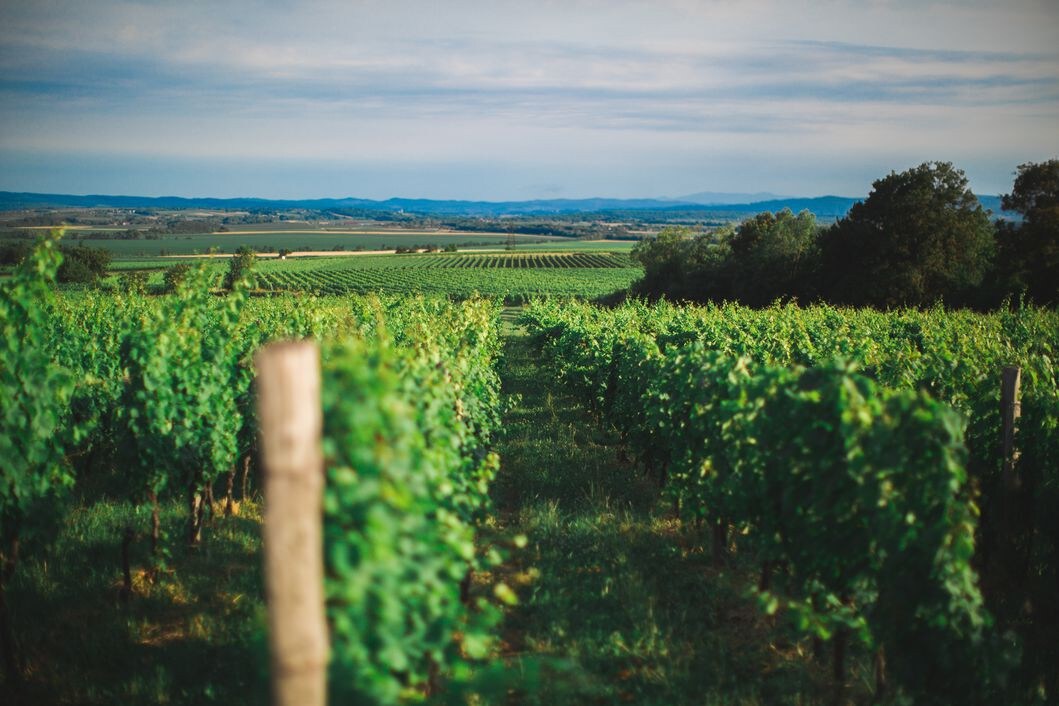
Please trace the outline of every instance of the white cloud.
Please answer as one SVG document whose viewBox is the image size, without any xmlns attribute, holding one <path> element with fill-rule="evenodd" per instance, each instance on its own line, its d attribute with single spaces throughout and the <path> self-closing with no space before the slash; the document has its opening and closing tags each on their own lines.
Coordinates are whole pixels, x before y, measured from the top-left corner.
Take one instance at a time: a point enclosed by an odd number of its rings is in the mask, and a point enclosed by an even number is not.
<svg viewBox="0 0 1059 706">
<path fill-rule="evenodd" d="M 550 184 L 564 178 L 617 183 L 611 171 L 650 165 L 672 183 L 666 167 L 723 154 L 734 164 L 740 155 L 760 162 L 746 174 L 769 174 L 768 160 L 779 154 L 787 163 L 810 165 L 814 175 L 798 177 L 812 193 L 829 183 L 827 169 L 848 174 L 847 164 L 942 158 L 1002 166 L 982 178 L 998 189 L 1019 160 L 1048 158 L 1059 151 L 1059 55 L 1054 47 L 1059 9 L 1047 1 L 987 2 L 704 0 L 449 3 L 381 2 L 195 2 L 57 2 L 0 4 L 0 166 L 4 151 L 246 159 L 307 159 L 430 165 L 467 161 L 504 168 L 553 169 L 538 181 Z M 659 190 L 677 193 L 709 188 L 792 191 L 773 183 L 735 184 L 720 170 L 706 183 L 671 184 Z M 641 184 L 643 177 L 629 174 L 625 184 Z"/>
</svg>

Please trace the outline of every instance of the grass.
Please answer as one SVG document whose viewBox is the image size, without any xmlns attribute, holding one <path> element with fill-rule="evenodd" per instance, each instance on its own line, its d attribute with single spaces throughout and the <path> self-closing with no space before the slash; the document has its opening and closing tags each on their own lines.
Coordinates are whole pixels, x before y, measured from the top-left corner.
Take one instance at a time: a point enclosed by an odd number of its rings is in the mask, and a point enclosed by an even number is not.
<svg viewBox="0 0 1059 706">
<path fill-rule="evenodd" d="M 508 567 L 513 576 L 535 576 L 534 581 L 510 581 L 521 587 L 521 605 L 508 616 L 505 631 L 506 654 L 512 663 L 548 660 L 554 671 L 524 695 L 526 703 L 553 704 L 612 703 L 659 704 L 800 704 L 826 701 L 820 670 L 786 634 L 760 613 L 745 587 L 753 583 L 749 570 L 738 566 L 716 569 L 701 530 L 676 521 L 651 481 L 621 457 L 615 436 L 601 430 L 593 416 L 545 378 L 525 340 L 516 333 L 508 338 L 504 390 L 510 402 L 501 449 L 502 467 L 494 488 L 503 528 L 528 535 L 529 545 Z"/>
<path fill-rule="evenodd" d="M 267 699 L 265 626 L 260 549 L 260 514 L 255 503 L 243 503 L 238 517 L 215 517 L 201 548 L 192 553 L 179 546 L 184 510 L 176 502 L 162 506 L 163 529 L 171 538 L 172 554 L 152 579 L 149 574 L 147 540 L 142 537 L 133 545 L 132 565 L 135 596 L 127 604 L 121 600 L 121 535 L 126 524 L 146 529 L 148 518 L 129 503 L 101 500 L 77 506 L 66 514 L 62 528 L 45 553 L 28 547 L 7 595 L 28 676 L 19 691 L 0 681 L 0 704 L 143 704 L 264 703 Z"/>
</svg>

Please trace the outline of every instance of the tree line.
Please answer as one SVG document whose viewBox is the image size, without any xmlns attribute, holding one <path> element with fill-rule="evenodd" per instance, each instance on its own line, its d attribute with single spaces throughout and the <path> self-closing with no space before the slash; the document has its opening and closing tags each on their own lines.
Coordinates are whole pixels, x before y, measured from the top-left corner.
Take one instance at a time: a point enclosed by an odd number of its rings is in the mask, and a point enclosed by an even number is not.
<svg viewBox="0 0 1059 706">
<path fill-rule="evenodd" d="M 737 301 L 752 306 L 763 306 L 777 300 L 818 301 L 857 306 L 891 307 L 943 305 L 986 309 L 1020 299 L 1044 305 L 1059 304 L 1059 159 L 1019 165 L 1011 193 L 1002 197 L 1002 209 L 1020 215 L 1020 221 L 993 220 L 970 189 L 964 172 L 947 162 L 931 162 L 875 180 L 871 193 L 831 227 L 820 227 L 810 211 L 761 213 L 734 228 L 725 227 L 706 234 L 696 234 L 686 228 L 668 228 L 635 246 L 633 255 L 645 268 L 645 276 L 632 287 L 635 295 L 705 302 Z"/>
</svg>

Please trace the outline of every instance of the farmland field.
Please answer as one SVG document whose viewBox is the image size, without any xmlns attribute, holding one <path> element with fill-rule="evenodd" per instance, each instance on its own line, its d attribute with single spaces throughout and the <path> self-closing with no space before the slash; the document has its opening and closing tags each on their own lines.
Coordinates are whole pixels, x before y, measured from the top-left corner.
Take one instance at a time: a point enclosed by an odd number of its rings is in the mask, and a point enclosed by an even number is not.
<svg viewBox="0 0 1059 706">
<path fill-rule="evenodd" d="M 349 269 L 406 268 L 427 269 L 572 269 L 595 268 L 629 268 L 638 266 L 627 254 L 602 252 L 477 253 L 434 253 L 370 255 L 324 258 L 294 258 L 281 261 L 269 259 L 261 262 L 258 269 L 262 272 L 286 272 L 318 270 L 322 267 Z"/>
<path fill-rule="evenodd" d="M 521 301 L 533 295 L 577 296 L 591 298 L 626 289 L 642 273 L 627 256 L 596 253 L 565 253 L 567 254 L 485 255 L 437 254 L 368 256 L 330 259 L 325 263 L 312 262 L 309 258 L 292 261 L 261 263 L 257 283 L 265 291 L 303 291 L 324 294 L 363 293 L 373 291 L 398 292 L 418 291 L 463 296 L 475 293 Z"/>
<path fill-rule="evenodd" d="M 549 252 L 514 253 L 439 253 L 297 257 L 288 259 L 260 258 L 255 267 L 257 286 L 265 292 L 300 292 L 329 295 L 376 292 L 399 293 L 431 293 L 465 297 L 475 293 L 505 298 L 509 301 L 524 301 L 535 295 L 572 296 L 591 299 L 627 289 L 643 272 L 624 252 L 588 251 L 553 251 Z M 111 268 L 110 286 L 119 286 L 121 275 L 129 270 L 149 271 L 148 284 L 158 291 L 162 286 L 164 269 L 180 262 L 193 263 L 197 261 L 172 258 L 155 258 L 114 262 Z M 226 265 L 227 259 L 217 258 L 197 262 L 219 274 Z"/>
</svg>

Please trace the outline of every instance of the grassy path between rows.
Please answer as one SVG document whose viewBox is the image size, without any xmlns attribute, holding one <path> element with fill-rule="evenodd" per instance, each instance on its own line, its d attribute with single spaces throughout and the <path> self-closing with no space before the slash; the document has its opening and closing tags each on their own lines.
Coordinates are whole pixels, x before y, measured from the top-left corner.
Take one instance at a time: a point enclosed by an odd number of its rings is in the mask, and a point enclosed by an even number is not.
<svg viewBox="0 0 1059 706">
<path fill-rule="evenodd" d="M 544 677 L 515 700 L 520 703 L 757 704 L 816 702 L 821 695 L 811 663 L 762 616 L 745 592 L 751 574 L 738 568 L 714 569 L 702 532 L 677 521 L 651 482 L 620 456 L 615 436 L 602 430 L 594 418 L 550 379 L 514 322 L 516 311 L 505 311 L 506 350 L 502 376 L 509 407 L 500 448 L 502 467 L 494 487 L 501 526 L 507 531 L 525 534 L 530 541 L 510 566 L 522 603 L 507 616 L 504 650 L 511 664 L 542 662 Z"/>
</svg>

